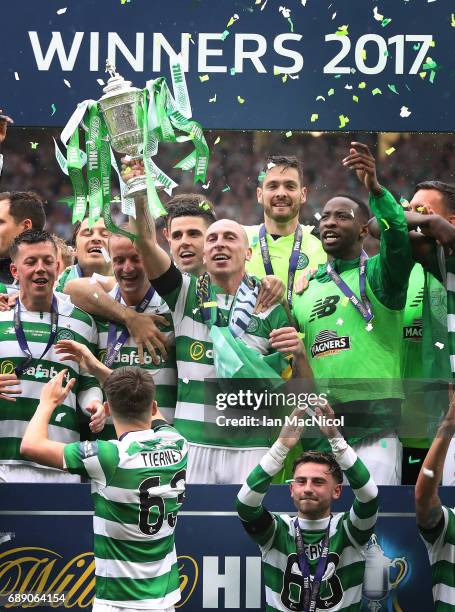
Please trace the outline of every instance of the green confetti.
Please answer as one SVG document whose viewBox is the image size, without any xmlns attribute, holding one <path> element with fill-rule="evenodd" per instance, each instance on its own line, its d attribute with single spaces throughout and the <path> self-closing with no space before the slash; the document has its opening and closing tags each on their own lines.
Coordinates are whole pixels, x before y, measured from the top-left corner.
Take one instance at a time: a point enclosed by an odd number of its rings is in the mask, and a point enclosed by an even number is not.
<svg viewBox="0 0 455 612">
<path fill-rule="evenodd" d="M 421 44 L 420 43 L 416 43 L 418 44 L 413 45 L 413 50 L 418 51 L 420 48 Z"/>
<path fill-rule="evenodd" d="M 412 91 L 408 85 L 406 83 L 405 86 L 408 90 L 409 91 L 411 92 Z"/>
<path fill-rule="evenodd" d="M 230 68 L 230 75 L 232 76 L 236 74 L 235 68 Z"/>
<path fill-rule="evenodd" d="M 377 95 L 381 95 L 382 93 L 382 91 L 378 88 L 376 88 L 372 90 L 372 94 L 373 96 Z"/>
<path fill-rule="evenodd" d="M 263 182 L 264 179 L 266 175 L 267 174 L 263 171 L 261 171 L 258 176 L 257 180 L 259 181 L 257 182 Z"/>
<path fill-rule="evenodd" d="M 341 129 L 345 127 L 348 122 L 349 124 L 349 117 L 345 116 L 342 114 L 343 115 L 339 115 L 339 119 L 340 123 L 339 128 Z"/>
<path fill-rule="evenodd" d="M 55 104 L 51 104 L 51 108 L 52 112 L 51 115 L 52 117 L 54 115 L 56 111 L 56 107 Z"/>
<path fill-rule="evenodd" d="M 386 18 L 381 21 L 381 25 L 382 27 L 386 27 L 387 25 L 391 23 L 392 19 L 390 18 Z"/>
<path fill-rule="evenodd" d="M 396 89 L 396 86 L 393 84 L 388 84 L 388 86 L 389 90 L 398 95 L 399 95 L 399 93 Z"/>
<path fill-rule="evenodd" d="M 353 94 L 352 98 L 354 102 L 358 103 L 359 99 L 358 96 L 354 95 Z"/>
<path fill-rule="evenodd" d="M 334 95 L 335 91 L 332 87 L 328 92 L 328 94 L 326 95 L 330 96 Z"/>
<path fill-rule="evenodd" d="M 436 68 L 437 67 L 437 63 L 430 58 L 427 58 L 426 62 L 427 63 L 423 64 L 423 69 L 426 70 L 431 70 Z"/>
<path fill-rule="evenodd" d="M 221 35 L 221 40 L 224 41 L 230 33 L 228 30 L 225 30 Z"/>
<path fill-rule="evenodd" d="M 229 192 L 230 190 L 230 188 L 227 184 L 222 190 L 222 192 Z"/>
<path fill-rule="evenodd" d="M 341 74 L 338 74 L 333 78 L 337 79 L 341 78 Z"/>
<path fill-rule="evenodd" d="M 436 73 L 433 69 L 430 73 L 430 77 L 429 79 L 430 83 L 434 84 L 434 80 Z"/>
<path fill-rule="evenodd" d="M 289 138 L 292 136 L 292 131 L 287 131 L 285 134 L 286 137 Z"/>
<path fill-rule="evenodd" d="M 292 21 L 290 17 L 287 20 L 290 25 L 290 30 L 293 34 L 294 30 L 294 26 Z"/>
</svg>

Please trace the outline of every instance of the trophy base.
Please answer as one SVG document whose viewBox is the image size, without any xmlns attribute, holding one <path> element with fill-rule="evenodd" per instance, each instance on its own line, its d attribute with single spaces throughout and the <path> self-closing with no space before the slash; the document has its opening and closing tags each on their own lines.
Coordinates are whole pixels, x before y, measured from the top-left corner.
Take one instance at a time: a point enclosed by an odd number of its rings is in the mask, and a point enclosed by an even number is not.
<svg viewBox="0 0 455 612">
<path fill-rule="evenodd" d="M 125 198 L 133 198 L 138 195 L 146 195 L 147 190 L 146 179 L 146 175 L 140 175 L 126 181 L 126 189 L 124 195 Z M 156 191 L 161 191 L 164 187 L 159 181 L 155 180 L 154 183 Z"/>
</svg>

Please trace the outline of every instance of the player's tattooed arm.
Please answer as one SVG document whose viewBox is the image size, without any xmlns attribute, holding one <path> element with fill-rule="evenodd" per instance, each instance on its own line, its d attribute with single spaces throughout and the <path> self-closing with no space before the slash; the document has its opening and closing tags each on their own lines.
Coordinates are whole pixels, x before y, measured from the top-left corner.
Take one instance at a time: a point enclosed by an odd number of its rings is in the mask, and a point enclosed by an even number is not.
<svg viewBox="0 0 455 612">
<path fill-rule="evenodd" d="M 437 526 L 443 516 L 442 505 L 440 500 L 438 496 L 432 503 L 431 507 L 427 508 L 420 508 L 416 503 L 416 516 L 418 525 L 423 528 L 427 530 L 432 529 Z"/>
</svg>

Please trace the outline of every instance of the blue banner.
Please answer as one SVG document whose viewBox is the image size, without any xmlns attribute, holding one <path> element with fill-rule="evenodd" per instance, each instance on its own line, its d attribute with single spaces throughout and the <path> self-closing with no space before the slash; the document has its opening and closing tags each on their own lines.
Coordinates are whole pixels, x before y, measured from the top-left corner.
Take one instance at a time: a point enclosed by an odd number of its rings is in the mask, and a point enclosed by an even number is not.
<svg viewBox="0 0 455 612">
<path fill-rule="evenodd" d="M 3 485 L 0 506 L 0 605 L 9 610 L 8 596 L 12 600 L 14 593 L 65 593 L 65 601 L 59 604 L 78 612 L 90 609 L 94 593 L 94 564 L 92 550 L 92 508 L 88 485 Z M 187 498 L 178 519 L 176 541 L 181 580 L 182 602 L 178 607 L 190 612 L 212 609 L 264 610 L 261 564 L 258 547 L 247 536 L 234 510 L 234 502 L 238 486 L 207 486 L 188 486 Z M 380 516 L 376 532 L 377 542 L 374 567 L 378 568 L 379 575 L 365 578 L 363 610 L 383 610 L 409 612 L 432 609 L 431 578 L 427 553 L 417 533 L 414 512 L 414 487 L 380 487 Z M 273 486 L 267 495 L 267 508 L 272 511 L 290 513 L 294 511 L 287 486 Z M 353 500 L 352 491 L 345 486 L 341 500 L 333 507 L 335 511 L 347 511 Z M 453 506 L 453 492 L 441 488 L 442 501 Z M 41 611 L 50 608 L 29 602 L 26 606 Z M 378 581 L 383 591 L 378 595 Z"/>
<path fill-rule="evenodd" d="M 140 88 L 150 79 L 164 74 L 170 83 L 169 57 L 181 52 L 194 115 L 206 128 L 227 129 L 329 130 L 446 131 L 455 130 L 454 52 L 455 6 L 447 0 L 379 0 L 375 2 L 348 2 L 341 0 L 324 3 L 313 0 L 216 0 L 169 0 L 160 3 L 147 0 L 81 0 L 77 2 L 24 0 L 9 5 L 0 40 L 0 100 L 2 108 L 22 126 L 63 126 L 79 101 L 99 98 L 106 80 L 105 62 L 108 57 L 122 75 Z"/>
</svg>

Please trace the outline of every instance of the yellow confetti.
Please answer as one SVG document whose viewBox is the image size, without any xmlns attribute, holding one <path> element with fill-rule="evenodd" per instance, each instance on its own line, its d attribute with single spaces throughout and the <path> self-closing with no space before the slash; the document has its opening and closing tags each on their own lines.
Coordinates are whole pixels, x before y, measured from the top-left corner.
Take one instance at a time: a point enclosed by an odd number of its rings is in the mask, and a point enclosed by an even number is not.
<svg viewBox="0 0 455 612">
<path fill-rule="evenodd" d="M 287 81 L 288 77 L 288 75 L 286 74 L 282 76 L 282 82 L 285 83 Z"/>
<path fill-rule="evenodd" d="M 38 147 L 39 143 L 37 142 L 30 142 L 31 146 L 32 149 L 36 149 Z"/>
<path fill-rule="evenodd" d="M 372 90 L 372 94 L 373 96 L 377 95 L 381 95 L 382 93 L 382 91 L 378 88 L 376 88 Z"/>
<path fill-rule="evenodd" d="M 330 96 L 334 95 L 335 91 L 332 87 L 328 92 L 328 94 L 326 95 Z"/>
<path fill-rule="evenodd" d="M 365 82 L 361 82 L 360 84 L 359 82 L 358 88 L 361 89 L 365 89 L 366 85 L 366 83 Z"/>
<path fill-rule="evenodd" d="M 345 297 L 343 297 L 341 302 L 341 306 L 344 307 L 346 307 L 347 306 L 349 302 L 349 298 Z"/>
<path fill-rule="evenodd" d="M 427 75 L 427 73 L 425 72 L 420 72 L 419 75 L 423 80 Z"/>
<path fill-rule="evenodd" d="M 430 47 L 435 47 L 436 43 L 433 39 L 430 43 Z M 455 27 L 454 25 L 453 27 Z"/>
<path fill-rule="evenodd" d="M 348 122 L 349 124 L 349 117 L 345 116 L 342 114 L 343 115 L 339 115 L 339 119 L 340 123 L 339 128 L 341 129 L 345 127 Z"/>
<path fill-rule="evenodd" d="M 318 114 L 312 114 L 311 117 L 311 122 L 315 122 L 318 118 Z"/>
<path fill-rule="evenodd" d="M 352 98 L 354 102 L 358 103 L 359 99 L 358 96 L 354 95 L 353 94 Z"/>
<path fill-rule="evenodd" d="M 245 103 L 245 99 L 240 96 L 237 96 L 237 100 L 239 104 L 243 104 Z"/>
<path fill-rule="evenodd" d="M 231 17 L 227 24 L 227 28 L 229 28 L 235 21 L 236 20 L 232 17 Z"/>
<path fill-rule="evenodd" d="M 455 27 L 455 15 L 453 12 L 451 15 L 451 26 L 454 27 Z"/>
<path fill-rule="evenodd" d="M 221 137 L 217 137 L 215 141 L 214 140 L 214 145 L 216 145 L 221 141 Z"/>
<path fill-rule="evenodd" d="M 367 57 L 366 50 L 364 49 L 362 49 L 361 54 L 361 59 L 365 61 Z"/>
<path fill-rule="evenodd" d="M 390 147 L 389 149 L 385 150 L 386 155 L 390 156 L 390 155 L 396 151 L 395 147 Z"/>
<path fill-rule="evenodd" d="M 205 74 L 206 75 L 199 76 L 199 78 L 201 82 L 205 82 L 209 80 L 209 75 Z"/>
<path fill-rule="evenodd" d="M 281 72 L 275 65 L 274 67 L 273 73 L 276 77 L 276 75 L 280 75 L 281 73 Z"/>
<path fill-rule="evenodd" d="M 348 30 L 349 25 L 347 24 L 348 25 L 343 25 L 338 27 L 338 29 L 336 33 L 337 36 L 347 36 L 349 35 Z"/>
<path fill-rule="evenodd" d="M 289 138 L 292 136 L 292 131 L 289 131 L 285 133 L 285 135 L 288 139 Z"/>
</svg>

